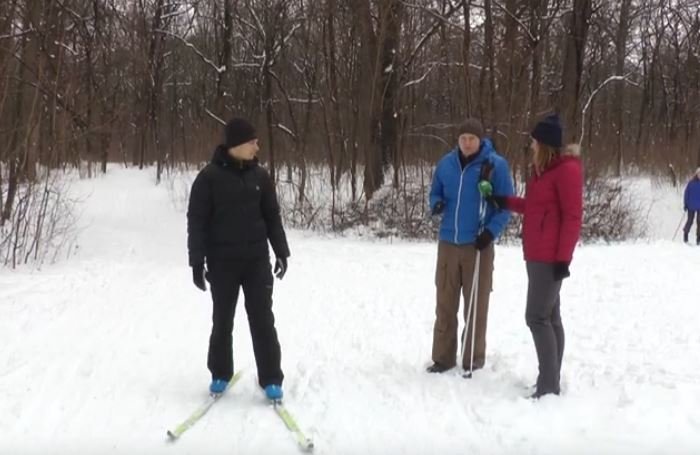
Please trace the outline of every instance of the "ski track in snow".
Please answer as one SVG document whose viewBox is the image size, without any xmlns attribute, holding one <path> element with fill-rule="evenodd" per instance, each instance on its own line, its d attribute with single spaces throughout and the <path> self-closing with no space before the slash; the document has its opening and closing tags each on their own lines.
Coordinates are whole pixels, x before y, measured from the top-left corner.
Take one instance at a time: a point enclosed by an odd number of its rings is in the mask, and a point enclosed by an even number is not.
<svg viewBox="0 0 700 455">
<path fill-rule="evenodd" d="M 321 454 L 515 453 L 520 454 L 601 453 L 700 453 L 700 377 L 696 367 L 700 349 L 700 312 L 697 304 L 700 249 L 660 240 L 580 247 L 562 291 L 562 313 L 567 339 L 561 397 L 532 402 L 524 399 L 536 377 L 536 356 L 524 318 L 526 275 L 520 245 L 498 246 L 490 308 L 486 368 L 464 380 L 456 369 L 441 375 L 427 375 L 432 337 L 436 244 L 429 242 L 373 241 L 288 231 L 292 254 L 288 276 L 275 283 L 275 313 L 282 347 L 286 405 Z M 38 271 L 27 267 L 0 273 L 0 454 L 80 453 L 217 454 L 299 453 L 295 443 L 258 388 L 244 306 L 239 300 L 234 333 L 235 366 L 244 370 L 242 380 L 175 444 L 166 443 L 165 432 L 185 419 L 207 396 L 206 350 L 210 326 L 210 296 L 195 289 L 187 266 L 184 213 L 176 211 L 165 188 L 155 186 L 152 173 L 112 168 L 106 177 L 76 183 L 73 190 L 85 198 L 78 253 L 71 259 Z"/>
</svg>

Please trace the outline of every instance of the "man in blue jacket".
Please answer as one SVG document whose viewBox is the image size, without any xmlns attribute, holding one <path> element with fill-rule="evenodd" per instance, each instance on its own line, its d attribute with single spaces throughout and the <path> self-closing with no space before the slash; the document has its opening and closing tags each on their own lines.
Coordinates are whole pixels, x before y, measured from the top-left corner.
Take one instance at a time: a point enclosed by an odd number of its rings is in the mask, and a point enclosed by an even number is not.
<svg viewBox="0 0 700 455">
<path fill-rule="evenodd" d="M 438 163 L 434 175 L 430 195 L 430 208 L 433 215 L 442 215 L 439 240 L 436 274 L 436 319 L 434 327 L 432 355 L 433 364 L 426 370 L 432 373 L 441 373 L 456 366 L 458 314 L 460 303 L 460 290 L 464 297 L 464 316 L 466 321 L 478 250 L 480 257 L 474 340 L 474 356 L 471 364 L 472 322 L 467 329 L 466 340 L 460 365 L 466 370 L 471 371 L 484 367 L 485 359 L 487 316 L 494 261 L 494 250 L 493 241 L 499 237 L 510 219 L 510 212 L 503 210 L 498 211 L 487 204 L 483 210 L 483 198 L 477 187 L 482 180 L 490 181 L 494 194 L 513 195 L 513 187 L 509 167 L 505 159 L 496 152 L 490 140 L 485 138 L 482 124 L 477 119 L 468 119 L 458 128 L 458 146 L 448 152 Z"/>
<path fill-rule="evenodd" d="M 684 242 L 688 244 L 688 237 L 694 221 L 697 216 L 696 227 L 697 225 L 696 236 L 696 244 L 700 246 L 700 168 L 698 168 L 692 180 L 687 184 L 684 195 L 684 210 L 688 212 L 688 219 L 684 227 Z"/>
</svg>

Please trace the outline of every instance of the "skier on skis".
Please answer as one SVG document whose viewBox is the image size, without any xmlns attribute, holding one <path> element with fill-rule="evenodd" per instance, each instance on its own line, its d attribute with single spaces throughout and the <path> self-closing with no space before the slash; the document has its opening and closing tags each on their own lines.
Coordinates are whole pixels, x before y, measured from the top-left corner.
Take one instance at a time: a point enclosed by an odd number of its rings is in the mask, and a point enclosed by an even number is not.
<svg viewBox="0 0 700 455">
<path fill-rule="evenodd" d="M 476 119 L 468 119 L 458 128 L 458 146 L 448 152 L 437 164 L 430 193 L 430 206 L 432 215 L 442 215 L 437 258 L 436 279 L 436 318 L 434 326 L 432 352 L 433 364 L 426 369 L 432 373 L 441 373 L 454 367 L 456 363 L 458 318 L 461 290 L 464 297 L 464 316 L 466 320 L 478 250 L 480 254 L 480 266 L 478 272 L 478 294 L 472 313 L 476 310 L 473 364 L 471 356 L 472 324 L 468 327 L 459 364 L 466 370 L 471 371 L 482 368 L 485 363 L 487 317 L 492 281 L 494 254 L 493 241 L 499 237 L 509 220 L 511 214 L 487 207 L 482 220 L 480 216 L 482 197 L 477 187 L 481 179 L 490 180 L 495 192 L 509 195 L 513 193 L 512 181 L 507 161 L 497 153 L 489 139 L 485 137 L 482 124 Z"/>
<path fill-rule="evenodd" d="M 696 222 L 696 244 L 700 246 L 700 167 L 696 169 L 694 177 L 690 180 L 686 186 L 684 194 L 684 209 L 688 214 L 688 218 L 683 230 L 684 234 L 684 242 L 688 244 L 688 237 L 694 221 Z"/>
<path fill-rule="evenodd" d="M 212 377 L 209 390 L 213 394 L 220 394 L 225 390 L 233 375 L 232 330 L 239 289 L 243 290 L 256 363 L 259 383 L 270 400 L 282 399 L 282 383 L 281 356 L 272 307 L 273 278 L 269 256 L 268 239 L 276 256 L 274 272 L 279 280 L 286 274 L 289 250 L 273 183 L 267 171 L 259 165 L 256 155 L 259 149 L 255 128 L 247 120 L 236 118 L 226 123 L 223 144 L 216 147 L 211 162 L 200 171 L 191 188 L 187 217 L 189 262 L 196 287 L 206 292 L 205 278 L 210 282 L 213 305 L 213 322 L 209 344 L 207 365 Z"/>
<path fill-rule="evenodd" d="M 532 333 L 539 365 L 539 372 L 536 389 L 531 398 L 540 398 L 543 394 L 560 394 L 560 374 L 564 348 L 564 333 L 560 313 L 560 291 L 563 279 L 570 276 L 569 266 L 581 231 L 583 208 L 583 184 L 582 165 L 578 155 L 578 147 L 572 145 L 562 149 L 562 129 L 558 115 L 553 114 L 538 122 L 531 134 L 532 166 L 533 173 L 528 181 L 524 198 L 500 195 L 496 192 L 488 200 L 496 207 L 507 209 L 523 215 L 522 233 L 524 254 L 528 278 L 526 321 Z"/>
</svg>

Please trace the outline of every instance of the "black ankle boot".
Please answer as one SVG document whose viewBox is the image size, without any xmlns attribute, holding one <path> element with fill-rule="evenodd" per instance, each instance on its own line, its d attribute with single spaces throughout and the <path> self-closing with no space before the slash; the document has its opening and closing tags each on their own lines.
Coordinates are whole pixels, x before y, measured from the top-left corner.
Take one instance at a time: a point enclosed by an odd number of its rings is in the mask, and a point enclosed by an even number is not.
<svg viewBox="0 0 700 455">
<path fill-rule="evenodd" d="M 452 368 L 448 367 L 437 362 L 435 362 L 435 363 L 427 368 L 426 371 L 430 373 L 442 373 Z"/>
</svg>

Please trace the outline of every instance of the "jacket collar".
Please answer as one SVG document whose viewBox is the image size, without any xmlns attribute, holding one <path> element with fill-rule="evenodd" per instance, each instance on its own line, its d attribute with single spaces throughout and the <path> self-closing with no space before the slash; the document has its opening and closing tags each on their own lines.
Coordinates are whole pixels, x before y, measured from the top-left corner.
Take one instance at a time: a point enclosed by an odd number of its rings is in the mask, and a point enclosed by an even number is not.
<svg viewBox="0 0 700 455">
<path fill-rule="evenodd" d="M 468 166 L 484 162 L 495 152 L 493 145 L 490 139 L 484 137 L 481 141 L 479 150 L 476 155 L 467 165 Z M 458 165 L 461 167 L 459 154 L 462 153 L 458 145 L 453 149 L 455 159 Z"/>
</svg>

